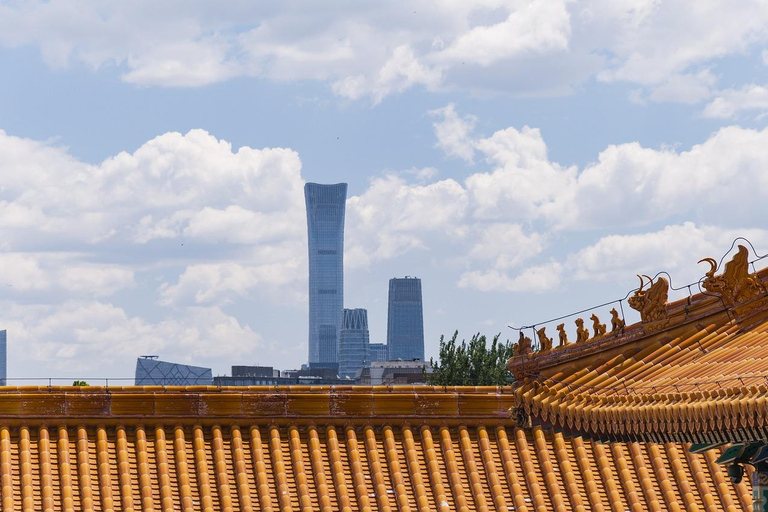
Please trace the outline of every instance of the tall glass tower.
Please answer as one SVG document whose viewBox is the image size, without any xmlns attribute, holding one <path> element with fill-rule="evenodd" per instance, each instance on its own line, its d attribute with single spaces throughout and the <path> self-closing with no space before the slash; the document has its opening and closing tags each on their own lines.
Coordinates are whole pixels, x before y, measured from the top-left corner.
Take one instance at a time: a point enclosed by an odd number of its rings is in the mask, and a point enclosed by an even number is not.
<svg viewBox="0 0 768 512">
<path fill-rule="evenodd" d="M 347 183 L 329 185 L 306 183 L 305 188 L 305 198 L 307 214 L 309 261 L 309 362 L 311 367 L 327 367 L 338 368 L 338 343 L 343 304 L 343 258 L 345 207 L 347 188 Z"/>
<path fill-rule="evenodd" d="M 420 279 L 407 277 L 403 278 L 394 278 L 389 281 L 387 344 L 389 355 L 389 360 L 403 359 L 401 360 L 424 359 L 423 309 L 422 304 L 422 289 Z"/>
<path fill-rule="evenodd" d="M 349 309 L 344 308 L 339 341 L 339 377 L 344 378 L 348 377 L 353 378 L 365 366 L 370 366 L 369 345 L 369 335 L 367 315 L 367 310 L 361 308 Z"/>
</svg>

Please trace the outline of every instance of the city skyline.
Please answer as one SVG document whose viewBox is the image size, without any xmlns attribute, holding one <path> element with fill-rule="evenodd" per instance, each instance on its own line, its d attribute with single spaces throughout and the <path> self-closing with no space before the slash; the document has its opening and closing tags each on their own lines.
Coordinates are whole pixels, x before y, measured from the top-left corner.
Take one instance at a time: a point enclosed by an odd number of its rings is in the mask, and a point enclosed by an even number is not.
<svg viewBox="0 0 768 512">
<path fill-rule="evenodd" d="M 670 300 L 680 299 L 707 269 L 696 262 L 705 254 L 719 260 L 734 238 L 745 235 L 760 255 L 768 252 L 768 230 L 760 221 L 768 206 L 768 100 L 768 14 L 762 2 L 627 2 L 540 0 L 327 5 L 284 2 L 277 4 L 42 2 L 0 2 L 0 329 L 8 329 L 8 377 L 132 377 L 135 358 L 144 353 L 225 373 L 238 362 L 292 368 L 309 358 L 309 257 L 304 186 L 308 183 L 348 183 L 345 207 L 344 305 L 367 308 L 371 342 L 386 340 L 388 279 L 409 274 L 422 278 L 425 357 L 437 356 L 440 335 L 468 338 L 477 332 L 515 341 L 518 334 L 506 326 L 531 325 L 623 297 L 637 286 L 636 274 L 670 273 Z M 569 319 L 564 326 L 573 340 L 576 328 Z M 610 311 L 596 312 L 605 323 Z"/>
</svg>

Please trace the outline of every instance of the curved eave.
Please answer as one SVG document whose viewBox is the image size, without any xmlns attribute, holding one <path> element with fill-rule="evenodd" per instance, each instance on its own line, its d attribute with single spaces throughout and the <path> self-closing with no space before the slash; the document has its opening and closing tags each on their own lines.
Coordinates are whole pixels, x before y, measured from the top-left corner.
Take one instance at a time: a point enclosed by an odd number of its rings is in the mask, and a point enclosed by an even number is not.
<svg viewBox="0 0 768 512">
<path fill-rule="evenodd" d="M 764 293 L 745 304 L 726 309 L 718 299 L 700 294 L 689 299 L 668 305 L 669 323 L 662 329 L 648 331 L 642 323 L 627 327 L 623 336 L 606 337 L 584 345 L 568 347 L 564 354 L 533 354 L 526 363 L 528 370 L 516 389 L 516 410 L 525 412 L 526 423 L 550 425 L 557 430 L 604 440 L 709 442 L 713 440 L 729 442 L 768 438 L 768 298 Z"/>
</svg>

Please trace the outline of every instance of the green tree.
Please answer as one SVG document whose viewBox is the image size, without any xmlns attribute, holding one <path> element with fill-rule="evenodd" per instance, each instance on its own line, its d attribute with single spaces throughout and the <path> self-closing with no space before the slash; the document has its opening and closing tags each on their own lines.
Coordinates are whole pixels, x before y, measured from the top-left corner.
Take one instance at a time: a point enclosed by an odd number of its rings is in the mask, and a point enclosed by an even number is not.
<svg viewBox="0 0 768 512">
<path fill-rule="evenodd" d="M 82 380 L 74 380 L 72 386 L 89 386 L 89 385 L 86 381 Z"/>
<path fill-rule="evenodd" d="M 507 360 L 513 356 L 513 345 L 508 341 L 504 343 L 499 341 L 500 334 L 496 335 L 488 348 L 486 335 L 475 334 L 468 343 L 464 340 L 457 344 L 458 331 L 447 341 L 441 336 L 438 362 L 431 358 L 430 363 L 433 372 L 427 375 L 428 384 L 443 386 L 460 385 L 496 386 L 507 385 L 511 382 L 511 376 L 507 368 Z"/>
</svg>

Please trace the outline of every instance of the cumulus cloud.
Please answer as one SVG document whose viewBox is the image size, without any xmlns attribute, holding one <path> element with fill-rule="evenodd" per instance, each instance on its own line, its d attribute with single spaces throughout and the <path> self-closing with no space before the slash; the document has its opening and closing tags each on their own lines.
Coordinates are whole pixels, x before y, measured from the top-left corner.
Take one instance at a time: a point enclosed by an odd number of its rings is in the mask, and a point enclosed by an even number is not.
<svg viewBox="0 0 768 512">
<path fill-rule="evenodd" d="M 6 252 L 0 254 L 0 284 L 8 288 L 7 293 L 29 293 L 40 296 L 52 293 L 64 293 L 87 296 L 110 296 L 116 291 L 134 286 L 134 271 L 129 267 L 111 264 L 90 263 L 83 261 L 83 254 L 63 253 L 30 253 Z"/>
<path fill-rule="evenodd" d="M 433 124 L 437 141 L 436 146 L 444 152 L 448 157 L 458 157 L 472 164 L 475 150 L 472 136 L 472 132 L 477 120 L 473 115 L 460 116 L 456 111 L 455 106 L 452 102 L 445 107 L 429 111 L 431 115 L 438 118 Z"/>
<path fill-rule="evenodd" d="M 348 199 L 350 259 L 353 266 L 365 266 L 413 251 L 434 251 L 464 269 L 458 279 L 459 286 L 481 290 L 549 290 L 567 279 L 583 279 L 600 271 L 604 276 L 633 275 L 641 268 L 645 271 L 682 268 L 684 258 L 696 255 L 715 254 L 741 233 L 762 239 L 761 220 L 768 212 L 768 177 L 763 171 L 768 164 L 768 131 L 726 127 L 688 149 L 648 148 L 632 142 L 608 147 L 599 154 L 596 161 L 581 168 L 565 167 L 550 159 L 543 135 L 536 128 L 505 128 L 485 138 L 463 130 L 460 137 L 446 137 L 445 125 L 463 119 L 452 104 L 436 112 L 443 118 L 435 124 L 436 138 L 448 156 L 456 153 L 457 141 L 482 157 L 486 168 L 468 175 L 462 182 L 450 179 L 424 183 L 411 183 L 402 176 L 390 175 L 375 179 L 363 194 Z M 598 242 L 578 247 L 568 257 L 553 259 L 550 240 L 582 236 L 589 240 L 600 234 Z M 629 229 L 637 234 L 609 235 L 613 231 Z M 688 278 L 697 272 L 689 269 L 681 274 Z M 691 222 L 679 224 L 681 218 Z"/>
<path fill-rule="evenodd" d="M 291 285 L 297 280 L 296 276 L 303 273 L 305 261 L 295 256 L 291 257 L 291 251 L 285 251 L 284 258 L 280 261 L 254 266 L 231 262 L 188 265 L 174 286 L 164 282 L 160 288 L 160 305 L 174 305 L 185 304 L 196 305 L 223 304 L 238 298 L 247 297 L 260 289 L 263 291 L 267 289 L 275 295 L 287 295 Z M 280 287 L 284 288 L 281 292 Z"/>
<path fill-rule="evenodd" d="M 705 117 L 721 119 L 727 119 L 735 117 L 741 113 L 747 111 L 757 111 L 760 115 L 764 115 L 768 110 L 768 87 L 755 84 L 750 84 L 737 89 L 729 89 L 719 92 L 715 98 L 705 106 L 703 113 Z"/>
<path fill-rule="evenodd" d="M 742 236 L 759 245 L 768 243 L 768 230 L 749 228 L 729 229 L 714 225 L 697 224 L 693 222 L 686 222 L 681 224 L 668 225 L 657 231 L 628 235 L 608 235 L 601 238 L 596 242 L 568 255 L 564 264 L 565 269 L 577 280 L 601 280 L 624 279 L 637 273 L 643 273 L 653 275 L 662 270 L 670 272 L 674 277 L 676 287 L 698 280 L 708 268 L 697 264 L 700 258 L 710 256 L 719 259 L 735 238 Z"/>
<path fill-rule="evenodd" d="M 255 3 L 229 4 L 226 9 L 174 1 L 158 6 L 141 2 L 116 5 L 88 0 L 75 4 L 40 1 L 0 5 L 0 44 L 12 47 L 28 45 L 38 47 L 44 60 L 55 68 L 81 62 L 95 70 L 117 68 L 126 82 L 147 86 L 199 86 L 245 76 L 281 81 L 321 80 L 329 84 L 336 95 L 353 100 L 367 98 L 374 103 L 415 86 L 433 90 L 458 88 L 482 93 L 503 91 L 510 94 L 568 93 L 576 85 L 596 75 L 606 82 L 625 81 L 649 87 L 648 100 L 693 102 L 692 97 L 704 97 L 708 85 L 698 77 L 707 66 L 725 56 L 743 53 L 755 45 L 766 44 L 768 13 L 759 0 L 741 2 L 736 6 L 722 0 L 702 6 L 691 0 L 678 2 L 595 0 L 572 2 L 561 0 L 482 0 L 459 2 L 430 0 L 417 5 L 399 0 L 382 5 L 363 3 L 352 6 L 309 5 L 288 0 L 275 7 Z"/>
<path fill-rule="evenodd" d="M 457 286 L 464 288 L 472 288 L 483 291 L 528 292 L 536 292 L 540 293 L 552 290 L 560 284 L 560 275 L 562 271 L 562 264 L 555 262 L 551 262 L 546 264 L 531 266 L 522 270 L 519 274 L 512 276 L 508 273 L 493 269 L 486 271 L 473 271 L 462 274 Z"/>
<path fill-rule="evenodd" d="M 130 377 L 124 373 L 110 372 L 122 363 L 125 358 L 132 359 L 141 354 L 161 354 L 172 360 L 189 363 L 205 360 L 215 363 L 225 354 L 253 355 L 262 343 L 261 337 L 247 326 L 215 307 L 199 307 L 189 308 L 172 318 L 149 322 L 140 317 L 130 315 L 123 309 L 108 303 L 92 301 L 81 302 L 71 301 L 53 305 L 22 305 L 5 303 L 0 319 L 11 334 L 10 357 L 18 366 L 33 362 L 39 373 L 35 377 L 55 373 L 69 375 L 73 372 L 87 372 L 93 376 Z"/>
<path fill-rule="evenodd" d="M 262 336 L 219 308 L 237 299 L 269 294 L 274 303 L 301 301 L 305 281 L 306 243 L 301 162 L 294 150 L 278 148 L 237 148 L 199 129 L 184 134 L 169 132 L 147 142 L 132 152 L 123 152 L 96 164 L 86 164 L 55 145 L 0 133 L 0 225 L 4 233 L 0 255 L 0 282 L 6 299 L 13 299 L 0 319 L 11 334 L 14 347 L 29 343 L 31 348 L 16 360 L 39 357 L 50 370 L 82 368 L 96 372 L 105 353 L 119 365 L 117 357 L 159 352 L 182 361 L 221 355 L 220 346 L 254 348 Z M 125 303 L 136 306 L 136 301 L 174 308 L 156 312 L 154 322 L 123 309 Z M 184 244 L 196 246 L 185 251 Z"/>
<path fill-rule="evenodd" d="M 0 224 L 7 228 L 6 237 L 16 247 L 37 247 L 52 239 L 66 239 L 93 244 L 105 239 L 130 240 L 145 243 L 155 238 L 196 237 L 207 240 L 223 239 L 246 241 L 275 237 L 275 230 L 281 230 L 281 237 L 299 236 L 301 223 L 303 213 L 301 163 L 296 153 L 287 149 L 255 149 L 244 147 L 234 151 L 228 142 L 217 139 L 203 130 L 193 130 L 186 134 L 169 132 L 146 143 L 132 153 L 124 152 L 97 165 L 88 165 L 73 158 L 63 149 L 35 141 L 11 136 L 0 131 L 0 187 L 4 193 L 0 205 Z"/>
</svg>

